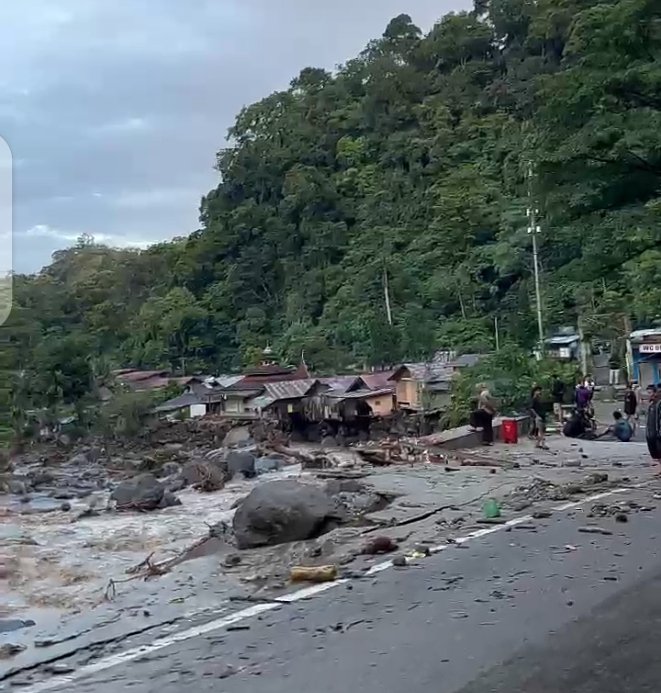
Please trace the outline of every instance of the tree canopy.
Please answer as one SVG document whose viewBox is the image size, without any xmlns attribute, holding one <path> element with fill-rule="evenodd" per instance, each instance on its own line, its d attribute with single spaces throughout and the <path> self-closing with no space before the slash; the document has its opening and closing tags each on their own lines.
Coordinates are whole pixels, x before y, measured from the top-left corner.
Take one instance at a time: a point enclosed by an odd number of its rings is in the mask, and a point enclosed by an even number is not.
<svg viewBox="0 0 661 693">
<path fill-rule="evenodd" d="M 354 364 L 376 365 L 424 357 L 439 347 L 488 350 L 494 347 L 494 316 L 504 337 L 526 348 L 535 343 L 534 290 L 526 208 L 536 206 L 542 226 L 539 242 L 545 325 L 573 324 L 584 312 L 625 311 L 642 324 L 661 318 L 661 6 L 657 0 L 477 0 L 474 11 L 447 14 L 425 36 L 406 14 L 392 19 L 382 36 L 334 72 L 308 67 L 287 88 L 241 110 L 217 159 L 220 183 L 202 199 L 199 231 L 141 252 L 106 248 L 84 237 L 75 247 L 55 253 L 51 264 L 35 275 L 15 277 L 13 315 L 2 331 L 6 349 L 0 364 L 1 373 L 32 373 L 28 397 L 40 404 L 74 399 L 101 364 L 220 372 L 241 367 L 268 343 L 288 362 L 304 357 L 318 372 L 340 370 Z"/>
</svg>

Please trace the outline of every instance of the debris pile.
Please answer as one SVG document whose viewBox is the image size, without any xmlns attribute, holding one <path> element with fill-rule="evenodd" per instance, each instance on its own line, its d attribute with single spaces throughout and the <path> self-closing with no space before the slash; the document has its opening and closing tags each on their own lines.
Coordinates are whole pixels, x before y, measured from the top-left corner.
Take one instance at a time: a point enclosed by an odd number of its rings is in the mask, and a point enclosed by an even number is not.
<svg viewBox="0 0 661 693">
<path fill-rule="evenodd" d="M 503 502 L 508 506 L 517 509 L 523 509 L 533 503 L 543 501 L 560 501 L 569 499 L 573 496 L 587 493 L 602 488 L 606 488 L 612 485 L 606 473 L 593 473 L 584 478 L 582 482 L 557 483 L 537 477 L 533 478 L 529 484 L 524 486 L 518 486 Z"/>
<path fill-rule="evenodd" d="M 443 464 L 447 461 L 445 456 L 426 447 L 420 446 L 417 442 L 403 439 L 395 440 L 390 438 L 379 442 L 369 442 L 356 446 L 355 450 L 362 459 L 370 464 L 377 466 L 384 466 L 394 464 L 417 464 L 426 463 Z"/>
</svg>

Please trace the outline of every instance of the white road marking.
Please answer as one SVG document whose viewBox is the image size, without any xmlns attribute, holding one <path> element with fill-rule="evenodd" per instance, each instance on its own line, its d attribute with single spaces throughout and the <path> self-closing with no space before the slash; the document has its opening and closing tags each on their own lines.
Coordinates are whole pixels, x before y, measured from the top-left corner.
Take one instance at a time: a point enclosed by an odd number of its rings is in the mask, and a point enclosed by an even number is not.
<svg viewBox="0 0 661 693">
<path fill-rule="evenodd" d="M 254 605 L 234 613 L 165 637 L 156 639 L 150 644 L 134 648 L 112 655 L 92 664 L 86 665 L 71 674 L 58 676 L 22 689 L 23 693 L 42 693 L 67 686 L 78 680 L 140 658 L 175 644 L 223 629 L 280 607 L 282 602 L 293 603 L 316 596 L 333 588 L 348 583 L 348 579 L 341 579 L 336 581 L 311 585 L 284 596 L 278 597 L 279 601 Z M 450 548 L 455 544 L 462 544 L 523 523 L 534 520 L 531 514 L 477 530 L 454 540 L 454 544 L 443 544 L 431 548 L 431 553 L 435 554 Z M 561 512 L 579 507 L 584 504 L 617 494 L 626 493 L 645 484 L 638 484 L 627 488 L 619 488 L 596 494 L 552 508 L 554 512 Z M 366 572 L 367 576 L 374 575 L 392 567 L 392 561 L 388 560 L 373 566 Z"/>
</svg>

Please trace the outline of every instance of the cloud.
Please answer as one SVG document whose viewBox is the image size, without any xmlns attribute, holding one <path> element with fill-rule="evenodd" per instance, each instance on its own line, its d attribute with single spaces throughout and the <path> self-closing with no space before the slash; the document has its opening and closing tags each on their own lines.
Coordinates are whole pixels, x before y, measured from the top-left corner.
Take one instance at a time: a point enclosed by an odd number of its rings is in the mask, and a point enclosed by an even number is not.
<svg viewBox="0 0 661 693">
<path fill-rule="evenodd" d="M 119 120 L 107 122 L 89 129 L 91 133 L 97 135 L 109 135 L 127 133 L 138 133 L 143 132 L 149 128 L 149 124 L 146 118 L 134 116 L 133 117 L 123 118 Z"/>
<path fill-rule="evenodd" d="M 199 198 L 219 183 L 214 158 L 241 107 L 284 87 L 306 66 L 332 67 L 356 55 L 368 41 L 381 33 L 392 16 L 408 11 L 420 26 L 427 28 L 445 11 L 470 6 L 470 0 L 373 0 L 362 3 L 357 13 L 355 0 L 335 0 L 331 3 L 300 0 L 129 0 L 113 3 L 84 0 L 32 0 L 18 3 L 0 2 L 0 135 L 10 143 L 14 158 L 14 262 L 22 271 L 35 270 L 48 261 L 53 250 L 75 241 L 79 229 L 94 229 L 94 237 L 139 245 L 189 233 L 198 227 Z M 37 244 L 34 228 L 46 233 Z"/>
<path fill-rule="evenodd" d="M 67 245 L 75 244 L 82 236 L 88 236 L 92 238 L 94 242 L 99 244 L 117 248 L 139 248 L 143 249 L 153 245 L 155 241 L 151 240 L 141 240 L 134 237 L 120 236 L 102 233 L 97 233 L 86 231 L 81 232 L 75 231 L 65 231 L 51 227 L 46 224 L 38 224 L 25 231 L 24 236 L 27 238 L 46 239 L 55 240 L 63 243 Z"/>
</svg>

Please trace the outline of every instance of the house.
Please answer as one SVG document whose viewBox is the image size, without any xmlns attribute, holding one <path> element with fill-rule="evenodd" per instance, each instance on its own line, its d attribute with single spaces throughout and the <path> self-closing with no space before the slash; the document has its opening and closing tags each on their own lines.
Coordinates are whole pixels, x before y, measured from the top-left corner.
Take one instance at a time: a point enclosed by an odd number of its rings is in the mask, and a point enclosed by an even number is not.
<svg viewBox="0 0 661 693">
<path fill-rule="evenodd" d="M 154 408 L 154 412 L 160 416 L 167 417 L 196 418 L 206 415 L 207 411 L 207 405 L 202 402 L 197 394 L 189 392 L 173 398 Z"/>
<path fill-rule="evenodd" d="M 370 418 L 391 416 L 395 408 L 394 390 L 392 386 L 377 390 L 359 389 L 342 393 L 330 391 L 326 394 L 326 398 L 331 401 L 335 400 L 331 409 L 335 411 L 336 417 L 345 421 L 361 418 Z"/>
<path fill-rule="evenodd" d="M 255 367 L 246 371 L 243 376 L 243 380 L 247 383 L 256 384 L 263 384 L 269 382 L 281 382 L 289 380 L 297 380 L 306 379 L 310 377 L 307 367 L 303 364 L 297 367 L 289 366 L 282 366 L 274 364 L 268 364 Z"/>
<path fill-rule="evenodd" d="M 120 369 L 112 372 L 116 382 L 134 392 L 147 392 L 162 389 L 174 382 L 182 385 L 187 383 L 190 378 L 184 378 L 172 376 L 169 371 L 165 370 Z"/>
<path fill-rule="evenodd" d="M 409 363 L 401 365 L 388 379 L 395 387 L 395 400 L 398 409 L 429 412 L 446 408 L 450 402 L 452 380 L 456 372 L 448 362 L 433 362 L 426 363 Z"/>
<path fill-rule="evenodd" d="M 579 360 L 581 356 L 581 338 L 574 328 L 563 328 L 554 335 L 545 340 L 545 348 L 548 355 L 552 358 L 564 361 L 570 361 Z"/>
<path fill-rule="evenodd" d="M 627 342 L 628 362 L 630 362 L 630 374 L 639 384 L 644 391 L 651 384 L 659 385 L 661 381 L 661 328 L 653 328 L 636 330 L 629 335 Z"/>
<path fill-rule="evenodd" d="M 294 419 L 304 420 L 306 416 L 304 398 L 310 394 L 319 383 L 318 379 L 289 380 L 264 384 L 262 393 L 251 400 L 250 405 L 261 415 L 292 423 Z"/>
<path fill-rule="evenodd" d="M 475 367 L 486 355 L 484 354 L 468 353 L 455 357 L 446 363 L 453 371 L 458 372 L 466 368 Z"/>
<path fill-rule="evenodd" d="M 203 416 L 210 413 L 222 413 L 224 400 L 224 390 L 242 379 L 242 376 L 194 376 L 180 379 L 180 381 L 185 381 L 185 389 L 182 394 L 167 401 L 156 407 L 154 411 L 160 415 L 171 416 L 177 415 L 186 418 L 194 418 Z"/>
<path fill-rule="evenodd" d="M 390 371 L 377 371 L 365 374 L 361 374 L 360 378 L 363 382 L 366 388 L 370 390 L 380 390 L 386 388 L 390 388 L 394 391 L 394 384 L 389 380 L 394 373 L 394 371 Z"/>
</svg>

